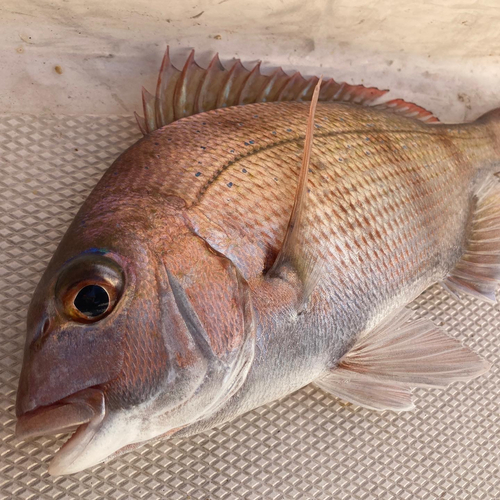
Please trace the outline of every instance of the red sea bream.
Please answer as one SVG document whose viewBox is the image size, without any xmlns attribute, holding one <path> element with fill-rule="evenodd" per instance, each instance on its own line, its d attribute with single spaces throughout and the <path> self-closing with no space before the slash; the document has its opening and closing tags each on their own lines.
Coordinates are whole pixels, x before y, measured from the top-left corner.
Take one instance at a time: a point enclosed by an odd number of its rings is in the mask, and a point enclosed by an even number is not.
<svg viewBox="0 0 500 500">
<path fill-rule="evenodd" d="M 437 281 L 455 295 L 468 294 L 494 302 L 500 267 L 500 189 L 493 174 L 500 170 L 500 111 L 492 111 L 470 124 L 442 125 L 429 111 L 398 99 L 382 102 L 386 91 L 276 72 L 264 77 L 257 66 L 249 71 L 238 62 L 226 70 L 216 56 L 207 69 L 199 68 L 191 54 L 182 72 L 173 67 L 166 52 L 155 97 L 144 91 L 144 119 L 138 119 L 145 136 L 121 155 L 106 172 L 79 211 L 50 262 L 36 290 L 29 309 L 26 346 L 17 399 L 18 435 L 24 437 L 77 429 L 49 465 L 52 475 L 75 473 L 151 440 L 189 435 L 208 429 L 311 383 L 350 402 L 376 410 L 411 410 L 411 386 L 441 386 L 474 378 L 489 369 L 487 363 L 427 319 L 415 319 L 404 307 Z"/>
</svg>

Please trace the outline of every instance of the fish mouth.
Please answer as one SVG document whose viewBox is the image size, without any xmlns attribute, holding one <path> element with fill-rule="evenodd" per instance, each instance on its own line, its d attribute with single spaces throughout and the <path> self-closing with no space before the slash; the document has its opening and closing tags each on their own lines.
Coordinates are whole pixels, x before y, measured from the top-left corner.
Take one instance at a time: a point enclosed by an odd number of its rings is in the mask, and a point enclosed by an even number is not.
<svg viewBox="0 0 500 500">
<path fill-rule="evenodd" d="M 92 440 L 100 427 L 105 416 L 105 402 L 104 393 L 96 388 L 89 388 L 76 393 L 50 405 L 38 407 L 18 417 L 16 428 L 16 437 L 23 439 L 50 434 L 66 433 L 75 431 L 58 451 L 49 465 L 49 473 L 56 475 L 63 474 L 82 453 Z"/>
</svg>

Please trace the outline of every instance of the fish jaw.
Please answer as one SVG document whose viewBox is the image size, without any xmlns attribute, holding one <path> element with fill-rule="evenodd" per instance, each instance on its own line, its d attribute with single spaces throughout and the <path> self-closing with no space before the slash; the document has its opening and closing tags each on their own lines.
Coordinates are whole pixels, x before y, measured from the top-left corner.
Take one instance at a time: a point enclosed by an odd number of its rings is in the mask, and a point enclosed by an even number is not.
<svg viewBox="0 0 500 500">
<path fill-rule="evenodd" d="M 163 418 L 157 419 L 153 413 L 154 400 L 132 409 L 117 411 L 110 411 L 106 404 L 106 397 L 102 390 L 93 387 L 78 392 L 46 406 L 39 406 L 19 415 L 16 427 L 16 437 L 23 439 L 75 431 L 56 453 L 49 465 L 49 473 L 54 476 L 73 474 L 113 458 L 137 446 L 141 443 L 159 436 L 165 437 L 178 429 L 170 430 Z"/>
<path fill-rule="evenodd" d="M 48 471 L 50 475 L 55 476 L 66 475 L 76 473 L 100 463 L 106 459 L 109 454 L 126 445 L 127 433 L 121 432 L 109 432 L 110 427 L 113 427 L 112 423 L 114 419 L 107 415 L 103 412 L 97 415 L 87 423 L 79 426 L 73 436 L 61 447 L 52 460 L 49 465 Z"/>
<path fill-rule="evenodd" d="M 107 411 L 104 393 L 98 389 L 90 388 L 50 405 L 37 408 L 18 417 L 18 422 L 16 426 L 16 435 L 23 439 L 36 436 L 60 433 L 75 430 L 73 434 L 56 453 L 49 465 L 48 472 L 54 476 L 66 475 L 76 473 L 100 463 L 119 454 L 122 449 L 127 449 L 133 441 L 140 440 L 136 438 L 141 432 L 136 413 L 130 414 L 126 412 L 111 412 Z"/>
<path fill-rule="evenodd" d="M 66 432 L 77 427 L 75 432 L 57 453 L 49 468 L 49 473 L 51 468 L 54 475 L 70 473 L 77 458 L 83 455 L 87 446 L 94 438 L 106 416 L 105 394 L 97 388 L 89 388 L 74 394 L 50 405 L 38 407 L 19 416 L 16 427 L 16 437 L 23 439 L 38 436 Z"/>
<path fill-rule="evenodd" d="M 133 447 L 135 443 L 151 439 L 153 436 L 143 432 L 144 422 L 148 420 L 149 405 L 142 405 L 133 411 L 125 411 L 111 412 L 107 409 L 105 395 L 99 388 L 89 388 L 48 406 L 42 406 L 19 416 L 16 428 L 16 436 L 23 439 L 42 435 L 55 434 L 74 430 L 73 434 L 56 453 L 49 465 L 48 472 L 54 476 L 73 474 L 110 459 Z M 152 434 L 160 432 L 154 425 Z"/>
<path fill-rule="evenodd" d="M 50 475 L 57 476 L 73 474 L 113 459 L 139 446 L 148 441 L 168 438 L 183 426 L 178 423 L 187 417 L 181 411 L 179 416 L 175 410 L 164 415 L 155 415 L 156 401 L 149 401 L 132 409 L 109 412 L 104 411 L 97 415 L 87 423 L 79 426 L 74 434 L 60 449 L 55 455 L 49 465 L 48 471 Z"/>
<path fill-rule="evenodd" d="M 197 367 L 196 372 L 183 391 L 186 396 L 174 406 L 169 408 L 165 406 L 165 394 L 173 394 L 174 388 L 169 382 L 151 399 L 132 408 L 115 411 L 107 411 L 103 399 L 101 407 L 97 409 L 89 421 L 79 426 L 75 433 L 55 455 L 49 466 L 49 473 L 55 476 L 72 474 L 112 459 L 148 441 L 166 439 L 180 430 L 207 419 L 223 407 L 227 408 L 232 398 L 240 389 L 245 381 L 253 359 L 254 349 L 253 337 L 228 360 L 228 364 L 220 363 L 203 364 Z"/>
</svg>

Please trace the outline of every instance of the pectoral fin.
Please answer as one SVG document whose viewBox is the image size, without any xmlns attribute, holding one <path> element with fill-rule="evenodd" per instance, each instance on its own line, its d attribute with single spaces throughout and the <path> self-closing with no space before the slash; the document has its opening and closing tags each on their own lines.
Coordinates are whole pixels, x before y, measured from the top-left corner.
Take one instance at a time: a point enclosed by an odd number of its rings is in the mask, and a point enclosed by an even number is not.
<svg viewBox="0 0 500 500">
<path fill-rule="evenodd" d="M 411 396 L 411 387 L 444 387 L 455 381 L 468 381 L 486 372 L 489 368 L 489 364 L 468 348 L 426 319 L 413 319 L 411 311 L 403 310 L 387 318 L 376 328 L 360 337 L 354 346 L 340 361 L 337 367 L 329 374 L 315 382 L 318 386 L 334 395 L 353 403 L 372 409 L 382 410 L 389 409 L 398 411 L 412 409 Z"/>
<path fill-rule="evenodd" d="M 500 283 L 500 184 L 496 178 L 491 178 L 477 195 L 477 199 L 463 256 L 442 284 L 446 288 L 454 294 L 464 293 L 491 303 L 496 303 L 495 293 Z"/>
<path fill-rule="evenodd" d="M 280 250 L 272 267 L 268 273 L 268 277 L 276 277 L 290 271 L 297 275 L 302 286 L 301 303 L 305 302 L 316 284 L 320 273 L 319 256 L 305 240 L 303 222 L 308 190 L 307 183 L 314 129 L 314 117 L 322 80 L 320 78 L 315 88 L 310 108 L 304 145 L 304 152 L 293 206 L 286 232 Z"/>
</svg>

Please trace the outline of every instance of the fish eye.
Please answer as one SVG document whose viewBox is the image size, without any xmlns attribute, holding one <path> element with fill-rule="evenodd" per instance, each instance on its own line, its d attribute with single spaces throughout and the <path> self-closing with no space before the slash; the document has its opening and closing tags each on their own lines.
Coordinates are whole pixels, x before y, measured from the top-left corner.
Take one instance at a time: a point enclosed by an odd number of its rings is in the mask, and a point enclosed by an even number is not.
<svg viewBox="0 0 500 500">
<path fill-rule="evenodd" d="M 86 285 L 77 294 L 73 303 L 77 310 L 84 315 L 90 318 L 94 318 L 100 316 L 106 312 L 110 304 L 110 298 L 108 293 L 105 288 L 99 285 Z"/>
<path fill-rule="evenodd" d="M 83 323 L 96 322 L 101 320 L 111 314 L 120 300 L 125 286 L 125 277 L 121 266 L 115 261 L 105 256 L 83 255 L 69 262 L 61 272 L 55 287 L 56 302 L 61 313 L 70 320 Z"/>
</svg>

